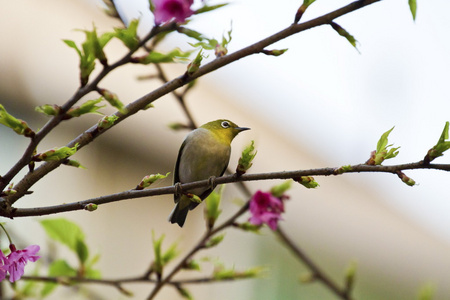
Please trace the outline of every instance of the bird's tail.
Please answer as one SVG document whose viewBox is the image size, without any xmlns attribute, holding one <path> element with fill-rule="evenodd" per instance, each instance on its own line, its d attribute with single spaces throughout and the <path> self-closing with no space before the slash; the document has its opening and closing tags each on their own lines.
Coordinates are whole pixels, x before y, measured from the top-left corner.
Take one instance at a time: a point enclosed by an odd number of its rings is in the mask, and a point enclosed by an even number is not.
<svg viewBox="0 0 450 300">
<path fill-rule="evenodd" d="M 168 221 L 172 223 L 176 223 L 181 227 L 183 227 L 184 224 L 189 210 L 189 206 L 181 207 L 180 206 L 181 201 L 175 205 L 175 207 L 171 213 L 168 218 Z"/>
</svg>

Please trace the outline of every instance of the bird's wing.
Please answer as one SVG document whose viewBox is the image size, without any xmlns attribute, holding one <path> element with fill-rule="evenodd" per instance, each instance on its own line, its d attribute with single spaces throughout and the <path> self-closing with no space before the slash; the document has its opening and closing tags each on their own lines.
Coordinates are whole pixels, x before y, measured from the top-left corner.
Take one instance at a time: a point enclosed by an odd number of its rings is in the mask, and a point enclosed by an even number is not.
<svg viewBox="0 0 450 300">
<path fill-rule="evenodd" d="M 182 154 L 185 147 L 186 141 L 188 139 L 185 139 L 180 147 L 178 154 L 177 160 L 175 165 L 173 181 L 173 184 L 180 182 L 179 175 L 179 166 Z M 175 194 L 174 195 L 174 201 L 175 203 L 179 202 L 180 197 L 176 197 L 178 196 Z"/>
</svg>

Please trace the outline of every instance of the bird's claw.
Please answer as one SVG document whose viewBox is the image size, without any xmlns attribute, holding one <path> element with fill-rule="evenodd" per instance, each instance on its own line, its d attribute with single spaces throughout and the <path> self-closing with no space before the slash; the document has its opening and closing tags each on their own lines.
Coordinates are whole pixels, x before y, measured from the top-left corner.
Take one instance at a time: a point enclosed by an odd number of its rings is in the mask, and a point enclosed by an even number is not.
<svg viewBox="0 0 450 300">
<path fill-rule="evenodd" d="M 174 184 L 175 190 L 175 195 L 176 197 L 180 197 L 182 194 L 183 193 L 181 184 L 182 183 L 178 182 Z"/>
<path fill-rule="evenodd" d="M 208 180 L 208 183 L 212 191 L 213 190 L 215 189 L 217 185 L 216 181 L 216 177 L 214 176 L 210 176 Z"/>
</svg>

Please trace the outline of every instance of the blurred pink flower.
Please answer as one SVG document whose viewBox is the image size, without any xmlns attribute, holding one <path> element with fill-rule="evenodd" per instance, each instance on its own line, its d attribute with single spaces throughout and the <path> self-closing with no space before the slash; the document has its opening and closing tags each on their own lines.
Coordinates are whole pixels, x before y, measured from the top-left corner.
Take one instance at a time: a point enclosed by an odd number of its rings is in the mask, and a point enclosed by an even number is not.
<svg viewBox="0 0 450 300">
<path fill-rule="evenodd" d="M 264 223 L 268 225 L 272 230 L 276 230 L 277 226 L 278 220 L 282 219 L 281 217 L 281 213 L 284 212 L 284 205 L 281 199 L 274 196 L 269 192 L 263 192 L 259 190 L 252 197 L 250 201 L 249 208 L 252 215 L 249 220 L 252 224 L 256 225 L 260 225 Z"/>
<path fill-rule="evenodd" d="M 167 22 L 173 19 L 180 23 L 184 22 L 185 20 L 193 14 L 193 12 L 190 7 L 193 3 L 193 0 L 152 0 L 155 8 L 154 10 L 155 22 L 156 24 L 160 24 L 164 22 Z"/>
<path fill-rule="evenodd" d="M 22 250 L 17 250 L 14 244 L 10 244 L 10 248 L 11 252 L 6 258 L 8 263 L 4 265 L 11 276 L 9 278 L 10 282 L 14 282 L 21 278 L 24 273 L 24 268 L 28 261 L 35 262 L 41 257 L 36 255 L 40 248 L 38 245 L 32 245 Z"/>
<path fill-rule="evenodd" d="M 7 273 L 8 261 L 6 257 L 2 251 L 0 251 L 0 281 L 3 281 L 5 278 Z"/>
</svg>

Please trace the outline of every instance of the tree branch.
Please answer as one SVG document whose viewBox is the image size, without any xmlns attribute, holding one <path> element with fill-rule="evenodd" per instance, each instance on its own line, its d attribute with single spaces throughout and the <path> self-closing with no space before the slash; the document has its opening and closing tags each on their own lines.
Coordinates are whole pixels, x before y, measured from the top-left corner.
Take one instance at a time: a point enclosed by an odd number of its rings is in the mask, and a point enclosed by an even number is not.
<svg viewBox="0 0 450 300">
<path fill-rule="evenodd" d="M 425 164 L 421 161 L 413 163 L 387 166 L 377 165 L 367 165 L 363 164 L 347 166 L 347 171 L 342 172 L 340 168 L 323 168 L 304 170 L 287 171 L 263 173 L 251 174 L 245 174 L 239 177 L 235 174 L 220 177 L 215 179 L 215 184 L 224 184 L 236 182 L 282 179 L 295 179 L 304 176 L 323 176 L 338 175 L 350 173 L 361 173 L 374 172 L 389 173 L 397 175 L 398 171 L 424 169 L 432 169 L 446 171 L 450 171 L 450 164 Z M 78 210 L 84 210 L 87 205 L 92 203 L 98 205 L 130 199 L 162 195 L 175 193 L 175 186 L 169 186 L 167 187 L 154 188 L 145 190 L 130 190 L 118 193 L 89 199 L 82 201 L 52 206 L 31 208 L 15 208 L 12 210 L 5 209 L 3 203 L 0 201 L 0 216 L 12 218 L 17 217 L 39 216 Z M 181 189 L 188 190 L 195 188 L 209 186 L 210 184 L 209 179 L 200 181 L 182 184 Z"/>
</svg>

